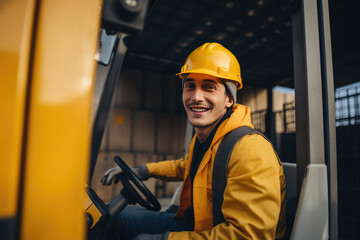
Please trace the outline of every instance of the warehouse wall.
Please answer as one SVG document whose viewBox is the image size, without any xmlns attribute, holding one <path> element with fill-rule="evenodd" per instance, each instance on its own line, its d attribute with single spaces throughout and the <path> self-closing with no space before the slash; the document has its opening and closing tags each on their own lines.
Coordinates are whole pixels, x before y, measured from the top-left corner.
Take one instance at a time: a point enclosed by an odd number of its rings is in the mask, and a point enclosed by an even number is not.
<svg viewBox="0 0 360 240">
<path fill-rule="evenodd" d="M 183 156 L 186 121 L 186 115 L 182 107 L 181 96 L 181 82 L 176 77 L 169 75 L 164 75 L 131 69 L 123 69 L 118 83 L 116 88 L 111 110 L 109 113 L 107 127 L 102 142 L 100 152 L 94 174 L 92 185 L 100 195 L 104 201 L 110 201 L 113 197 L 122 187 L 120 183 L 115 186 L 101 186 L 100 180 L 106 170 L 114 166 L 113 157 L 116 155 L 120 156 L 129 166 L 136 166 L 143 163 L 160 161 L 168 159 L 177 159 Z M 170 183 L 165 186 L 157 180 L 151 179 L 145 182 L 145 183 L 154 193 L 158 185 L 158 193 L 162 196 L 171 196 L 178 184 L 179 183 Z M 97 78 L 104 78 L 106 71 L 100 65 Z"/>
</svg>

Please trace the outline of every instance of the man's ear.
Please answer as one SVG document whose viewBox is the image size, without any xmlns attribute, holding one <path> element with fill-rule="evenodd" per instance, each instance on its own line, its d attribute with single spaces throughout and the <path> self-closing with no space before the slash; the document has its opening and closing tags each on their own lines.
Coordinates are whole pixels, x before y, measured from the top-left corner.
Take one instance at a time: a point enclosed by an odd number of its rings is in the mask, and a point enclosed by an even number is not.
<svg viewBox="0 0 360 240">
<path fill-rule="evenodd" d="M 227 100 L 226 104 L 226 108 L 228 108 L 232 106 L 233 106 L 234 102 L 234 101 L 230 95 L 228 94 L 227 93 L 227 97 L 226 102 Z"/>
</svg>

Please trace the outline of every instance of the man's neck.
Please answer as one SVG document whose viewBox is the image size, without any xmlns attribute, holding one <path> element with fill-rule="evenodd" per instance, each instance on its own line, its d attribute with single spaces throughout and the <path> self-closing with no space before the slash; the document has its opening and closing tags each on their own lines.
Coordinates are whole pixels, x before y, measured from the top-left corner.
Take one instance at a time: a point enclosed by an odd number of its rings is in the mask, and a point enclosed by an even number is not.
<svg viewBox="0 0 360 240">
<path fill-rule="evenodd" d="M 213 128 L 208 130 L 207 128 L 195 128 L 195 131 L 198 139 L 200 143 L 201 143 L 205 142 L 207 138 L 211 132 Z"/>
<path fill-rule="evenodd" d="M 215 122 L 208 126 L 199 128 L 194 128 L 198 139 L 200 143 L 204 143 L 209 136 L 212 131 L 217 125 L 219 121 L 220 121 L 223 116 L 220 118 Z"/>
<path fill-rule="evenodd" d="M 231 110 L 227 110 L 218 120 L 211 124 L 205 127 L 201 127 L 201 128 L 194 127 L 197 137 L 197 138 L 201 144 L 205 142 L 208 138 L 209 136 L 215 128 L 222 123 L 225 119 L 229 118 L 232 113 L 232 111 Z"/>
</svg>

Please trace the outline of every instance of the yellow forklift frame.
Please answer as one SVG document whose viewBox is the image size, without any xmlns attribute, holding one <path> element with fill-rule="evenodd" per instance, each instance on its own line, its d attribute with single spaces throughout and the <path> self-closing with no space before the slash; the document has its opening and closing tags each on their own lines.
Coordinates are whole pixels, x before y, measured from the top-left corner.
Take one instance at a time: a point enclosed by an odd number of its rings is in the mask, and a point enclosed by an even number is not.
<svg viewBox="0 0 360 240">
<path fill-rule="evenodd" d="M 84 239 L 86 235 L 86 225 L 84 211 L 85 194 L 84 185 L 88 180 L 91 131 L 91 106 L 96 64 L 94 58 L 100 26 L 102 1 L 98 0 L 89 1 L 83 0 L 74 1 L 70 0 L 57 1 L 53 0 L 14 0 L 1 2 L 0 29 L 3 35 L 0 39 L 0 66 L 1 70 L 0 107 L 2 114 L 0 125 L 1 138 L 0 155 L 0 186 L 1 190 L 0 207 L 0 220 L 7 221 L 10 229 L 18 229 L 18 236 L 5 236 L 8 239 Z M 10 235 L 12 231 L 7 229 Z"/>
</svg>

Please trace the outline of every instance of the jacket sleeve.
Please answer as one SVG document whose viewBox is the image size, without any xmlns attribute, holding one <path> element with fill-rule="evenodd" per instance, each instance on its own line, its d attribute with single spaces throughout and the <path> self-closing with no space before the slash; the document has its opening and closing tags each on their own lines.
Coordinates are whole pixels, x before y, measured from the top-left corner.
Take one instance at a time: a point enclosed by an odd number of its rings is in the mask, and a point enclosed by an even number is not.
<svg viewBox="0 0 360 240">
<path fill-rule="evenodd" d="M 178 181 L 183 180 L 187 156 L 186 159 L 168 160 L 154 163 L 150 163 L 146 164 L 147 167 L 149 171 L 150 176 L 156 178 L 165 180 L 170 181 Z"/>
<path fill-rule="evenodd" d="M 222 210 L 226 223 L 222 223 L 206 231 L 198 232 L 171 232 L 168 239 L 275 239 L 275 233 L 281 206 L 281 193 L 279 176 L 281 165 L 276 156 L 270 143 L 259 135 L 249 135 L 242 138 L 235 146 L 228 164 L 228 174 L 227 185 L 224 194 L 224 201 L 222 206 Z"/>
</svg>

